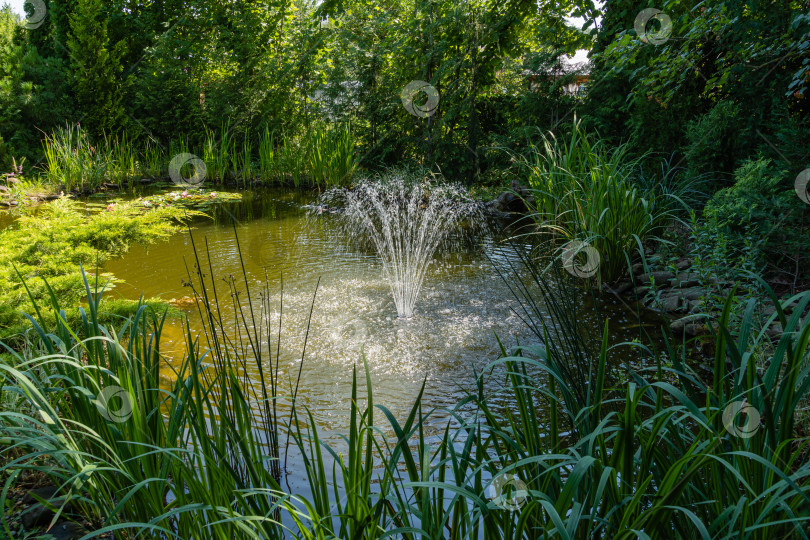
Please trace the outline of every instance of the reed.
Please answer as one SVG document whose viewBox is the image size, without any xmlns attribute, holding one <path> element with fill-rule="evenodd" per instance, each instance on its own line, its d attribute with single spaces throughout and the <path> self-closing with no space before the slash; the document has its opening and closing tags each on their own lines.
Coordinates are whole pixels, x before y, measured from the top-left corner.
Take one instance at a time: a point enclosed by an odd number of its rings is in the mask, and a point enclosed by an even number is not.
<svg viewBox="0 0 810 540">
<path fill-rule="evenodd" d="M 265 130 L 260 139 L 259 146 L 259 171 L 261 182 L 268 183 L 272 180 L 278 180 L 278 175 L 276 163 L 275 141 L 274 137 L 270 132 L 268 127 L 265 127 Z"/>
<path fill-rule="evenodd" d="M 167 174 L 168 163 L 162 153 L 158 144 L 150 139 L 147 139 L 145 143 L 139 164 L 139 169 L 142 174 L 149 178 L 155 179 Z"/>
<path fill-rule="evenodd" d="M 208 180 L 221 183 L 230 180 L 243 187 L 258 179 L 266 183 L 287 183 L 288 179 L 296 188 L 303 185 L 322 189 L 349 184 L 358 167 L 354 138 L 349 124 L 316 124 L 301 137 L 288 134 L 278 139 L 265 128 L 265 132 L 259 137 L 258 162 L 254 162 L 254 150 L 251 135 L 245 131 L 240 142 L 231 132 L 229 124 L 225 122 L 218 131 L 206 128 L 200 155 L 206 164 Z M 64 184 L 68 191 L 79 189 L 96 190 L 105 180 L 122 186 L 129 185 L 138 177 L 158 178 L 166 175 L 168 163 L 174 155 L 181 153 L 196 153 L 190 142 L 184 137 L 171 141 L 166 152 L 155 142 L 147 139 L 140 148 L 129 135 L 105 135 L 99 145 L 92 145 L 86 133 L 78 125 L 59 128 L 51 135 L 47 135 L 43 143 L 47 166 L 45 170 L 47 180 L 54 185 Z"/>
<path fill-rule="evenodd" d="M 47 135 L 42 143 L 47 166 L 46 175 L 48 181 L 54 185 L 63 185 L 67 191 L 90 189 L 95 189 L 105 180 L 110 160 L 100 149 L 91 144 L 86 134 L 79 125 L 56 128 L 52 135 Z"/>
<path fill-rule="evenodd" d="M 226 180 L 229 170 L 229 165 L 231 162 L 232 146 L 231 142 L 232 138 L 228 124 L 223 124 L 218 134 L 211 129 L 207 129 L 203 146 L 203 159 L 206 164 L 208 176 L 212 181 L 222 181 Z"/>
<path fill-rule="evenodd" d="M 727 328 L 728 312 L 719 320 L 717 362 L 714 383 L 706 386 L 671 348 L 667 357 L 649 349 L 653 364 L 641 369 L 611 366 L 607 324 L 582 379 L 591 376 L 581 388 L 571 382 L 576 368 L 565 355 L 571 341 L 549 329 L 541 346 L 519 347 L 495 362 L 477 380 L 477 390 L 449 413 L 459 427 L 429 441 L 423 430 L 432 412 L 422 413 L 420 392 L 403 424 L 381 405 L 387 426 L 372 421 L 373 400 L 367 376 L 368 404 L 358 408 L 355 376 L 348 455 L 326 449 L 338 468 L 330 472 L 324 465 L 323 445 L 314 429 L 296 438 L 308 462 L 307 472 L 313 496 L 311 532 L 303 537 L 536 539 L 545 538 L 804 538 L 809 521 L 810 492 L 806 437 L 799 437 L 792 422 L 806 398 L 810 377 L 807 366 L 810 322 L 796 315 L 786 319 L 780 306 L 773 318 L 785 321 L 787 331 L 778 343 L 774 362 L 763 371 L 753 367 L 764 333 L 753 331 L 752 310 L 736 333 Z M 743 399 L 763 413 L 763 420 L 751 438 L 738 436 L 735 425 L 722 418 L 730 403 Z M 810 304 L 810 293 L 790 299 L 799 314 Z M 375 485 L 367 479 L 373 463 L 383 464 Z M 487 392 L 484 379 L 498 376 L 497 391 Z M 375 436 L 385 427 L 397 434 L 394 441 Z M 730 372 L 718 367 L 732 357 Z M 537 412 L 541 410 L 558 411 L 544 418 Z M 512 404 L 506 408 L 492 406 L 505 400 Z M 512 492 L 498 488 L 512 483 Z"/>
<path fill-rule="evenodd" d="M 241 152 L 240 177 L 245 187 L 254 179 L 253 158 L 253 151 L 250 139 L 246 132 L 244 135 Z"/>
<path fill-rule="evenodd" d="M 806 437 L 795 426 L 810 387 L 810 292 L 781 301 L 762 283 L 777 309 L 768 322 L 758 328 L 752 299 L 738 327 L 728 327 L 732 293 L 714 332 L 716 351 L 711 381 L 704 381 L 687 363 L 687 348 L 669 341 L 663 351 L 633 343 L 651 360 L 638 368 L 613 362 L 607 322 L 593 342 L 576 321 L 576 294 L 558 264 L 552 277 L 527 256 L 525 283 L 510 276 L 523 317 L 537 333 L 538 345 L 511 348 L 476 377 L 472 392 L 446 413 L 449 418 L 440 437 L 425 435 L 436 411 L 422 409 L 423 386 L 404 420 L 375 401 L 368 365 L 360 377 L 355 369 L 345 451 L 337 452 L 320 439 L 313 415 L 293 402 L 290 434 L 303 456 L 311 498 L 296 497 L 280 489 L 280 418 L 276 407 L 280 334 L 270 322 L 269 288 L 256 294 L 249 279 L 228 279 L 223 292 L 205 250 L 196 248 L 188 275 L 205 328 L 198 339 L 186 328 L 188 352 L 168 388 L 161 386 L 160 340 L 165 317 L 143 306 L 117 326 L 99 324 L 103 287 L 84 280 L 87 303 L 78 328 L 68 328 L 64 311 L 52 294 L 49 309 L 59 315 L 54 325 L 36 306 L 28 347 L 0 363 L 4 403 L 14 404 L 0 413 L 0 471 L 12 485 L 22 470 L 35 469 L 50 477 L 77 512 L 98 527 L 94 534 L 180 538 L 283 538 L 282 517 L 296 526 L 285 534 L 301 538 L 454 538 L 459 539 L 614 538 L 752 539 L 806 538 L 810 519 L 810 469 Z M 723 417 L 730 405 L 743 400 L 762 414 L 759 422 L 741 436 L 740 425 Z M 129 408 L 103 398 L 103 390 L 119 387 Z M 785 331 L 774 344 L 767 340 L 767 325 L 779 321 Z M 537 317 L 540 298 L 553 308 L 552 318 Z M 240 330 L 229 335 L 220 321 L 233 318 Z M 2 491 L 0 503 L 8 503 L 9 491 Z"/>
<path fill-rule="evenodd" d="M 142 172 L 139 162 L 138 153 L 133 143 L 126 134 L 118 135 L 109 135 L 105 134 L 103 138 L 102 151 L 106 161 L 105 165 L 107 173 L 107 179 L 121 187 L 125 185 L 130 185 L 132 180 Z"/>
<path fill-rule="evenodd" d="M 272 369 L 274 348 L 277 355 L 282 338 L 271 336 L 271 292 L 265 287 L 261 304 L 242 305 L 235 280 L 228 281 L 230 319 L 238 321 L 238 335 L 228 335 L 223 326 L 222 305 L 213 276 L 203 268 L 211 262 L 197 252 L 195 245 L 195 261 L 189 277 L 205 326 L 205 353 L 187 328 L 187 355 L 178 370 L 170 370 L 159 354 L 164 317 L 143 305 L 118 327 L 99 324 L 104 287 L 84 281 L 89 306 L 81 309 L 82 328 L 68 328 L 65 312 L 52 294 L 50 308 L 59 315 L 55 326 L 48 326 L 36 302 L 36 316 L 29 318 L 35 333 L 30 350 L 45 353 L 28 357 L 9 348 L 13 362 L 0 364 L 0 377 L 14 388 L 18 406 L 0 413 L 1 436 L 16 443 L 3 447 L 0 471 L 12 481 L 23 470 L 41 470 L 58 488 L 65 501 L 60 512 L 77 512 L 97 527 L 94 534 L 167 536 L 181 538 L 282 538 L 279 511 L 292 503 L 279 487 L 280 471 L 276 401 L 278 361 Z M 252 359 L 260 379 L 248 376 L 247 362 Z M 160 385 L 161 374 L 173 381 L 167 389 Z M 105 397 L 104 391 L 114 389 L 118 398 Z M 45 467 L 42 455 L 50 456 Z M 243 282 L 249 296 L 249 282 Z"/>
<path fill-rule="evenodd" d="M 533 219 L 538 230 L 556 244 L 576 240 L 590 244 L 598 251 L 601 259 L 598 277 L 607 282 L 618 280 L 627 270 L 627 256 L 638 240 L 657 233 L 674 215 L 671 205 L 665 204 L 669 194 L 638 187 L 634 179 L 643 158 L 630 159 L 628 146 L 608 147 L 602 140 L 594 141 L 582 128 L 577 120 L 567 141 L 557 139 L 553 134 L 543 135 L 542 147 L 532 145 L 524 162 L 529 171 L 529 181 L 533 197 Z"/>
<path fill-rule="evenodd" d="M 350 182 L 358 164 L 354 146 L 354 140 L 350 125 L 342 124 L 330 126 L 318 124 L 313 124 L 305 139 L 308 168 L 311 180 L 318 189 L 344 186 Z"/>
</svg>

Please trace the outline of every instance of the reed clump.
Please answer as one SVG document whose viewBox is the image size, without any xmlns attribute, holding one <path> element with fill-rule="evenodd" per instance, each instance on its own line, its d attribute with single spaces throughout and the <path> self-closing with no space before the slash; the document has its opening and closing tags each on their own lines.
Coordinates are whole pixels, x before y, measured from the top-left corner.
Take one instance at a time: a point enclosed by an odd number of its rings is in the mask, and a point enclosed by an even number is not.
<svg viewBox="0 0 810 540">
<path fill-rule="evenodd" d="M 360 165 L 354 134 L 350 124 L 313 123 L 305 132 L 277 135 L 267 129 L 257 134 L 247 132 L 235 133 L 227 121 L 218 129 L 206 129 L 198 145 L 184 137 L 174 140 L 167 147 L 149 139 L 139 142 L 126 135 L 105 135 L 95 144 L 78 124 L 59 128 L 44 138 L 43 145 L 45 159 L 44 176 L 51 185 L 64 187 L 66 191 L 94 191 L 104 184 L 114 184 L 120 187 L 130 187 L 142 178 L 163 179 L 169 176 L 169 164 L 173 156 L 182 153 L 198 155 L 206 164 L 206 180 L 222 184 L 230 183 L 242 188 L 251 185 L 290 185 L 325 189 L 349 184 Z"/>
<path fill-rule="evenodd" d="M 540 344 L 509 349 L 476 379 L 475 390 L 449 411 L 451 418 L 441 437 L 427 437 L 424 429 L 436 412 L 423 409 L 421 391 L 406 418 L 397 418 L 374 396 L 368 366 L 354 373 L 346 449 L 339 453 L 323 443 L 310 413 L 293 402 L 292 419 L 283 422 L 274 406 L 279 394 L 277 362 L 281 337 L 263 316 L 271 309 L 266 288 L 251 306 L 249 280 L 227 279 L 232 305 L 215 291 L 218 286 L 205 256 L 195 255 L 189 273 L 206 330 L 198 339 L 186 328 L 188 351 L 168 388 L 160 385 L 162 315 L 142 305 L 134 316 L 108 326 L 97 322 L 103 289 L 84 280 L 88 303 L 78 327 L 69 328 L 54 297 L 49 308 L 60 315 L 53 324 L 37 315 L 31 318 L 30 346 L 0 362 L 3 403 L 12 404 L 0 413 L 0 470 L 9 486 L 25 468 L 41 470 L 73 504 L 69 510 L 90 520 L 99 535 L 199 538 L 385 538 L 535 539 L 540 538 L 803 538 L 810 520 L 810 492 L 807 441 L 796 422 L 810 386 L 807 364 L 810 347 L 809 292 L 779 303 L 768 324 L 778 320 L 785 330 L 775 343 L 753 321 L 753 303 L 738 327 L 728 327 L 730 300 L 718 323 L 712 380 L 706 381 L 690 368 L 685 349 L 672 342 L 662 351 L 642 346 L 651 362 L 639 368 L 612 364 L 607 323 L 596 348 L 589 345 L 570 310 L 577 291 L 538 269 L 527 255 L 521 277 L 511 276 L 523 315 L 533 322 Z M 282 488 L 280 431 L 285 424 L 304 459 L 309 494 L 292 494 Z M 540 296 L 553 308 L 553 317 L 537 318 Z M 220 321 L 236 316 L 238 331 L 227 335 Z M 105 398 L 104 390 L 116 388 L 127 407 Z M 263 376 L 261 381 L 247 376 L 247 362 Z"/>
</svg>

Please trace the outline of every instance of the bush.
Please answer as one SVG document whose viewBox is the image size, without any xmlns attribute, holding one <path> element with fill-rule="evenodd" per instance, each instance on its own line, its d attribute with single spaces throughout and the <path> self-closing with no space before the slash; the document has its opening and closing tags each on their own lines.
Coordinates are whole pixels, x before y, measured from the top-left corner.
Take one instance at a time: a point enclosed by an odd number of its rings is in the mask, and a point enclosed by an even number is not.
<svg viewBox="0 0 810 540">
<path fill-rule="evenodd" d="M 693 175 L 711 172 L 729 174 L 733 171 L 738 159 L 742 156 L 740 149 L 740 137 L 745 127 L 745 122 L 737 105 L 729 101 L 720 101 L 710 111 L 688 124 L 686 136 L 689 142 L 685 153 L 689 171 Z"/>
<path fill-rule="evenodd" d="M 704 214 L 706 226 L 715 231 L 717 238 L 725 238 L 728 244 L 729 264 L 746 260 L 760 268 L 769 267 L 772 272 L 789 274 L 796 278 L 810 278 L 810 271 L 802 262 L 810 251 L 810 239 L 807 235 L 807 206 L 796 196 L 791 175 L 787 171 L 776 169 L 767 158 L 744 162 L 734 173 L 734 185 L 716 193 L 707 204 Z M 759 240 L 753 246 L 749 245 L 751 237 Z"/>
<path fill-rule="evenodd" d="M 79 265 L 91 268 L 125 252 L 130 245 L 138 243 L 149 244 L 162 240 L 179 230 L 178 223 L 184 223 L 186 210 L 169 207 L 151 210 L 138 209 L 131 203 L 113 204 L 109 210 L 86 216 L 79 205 L 66 198 L 62 198 L 23 215 L 15 225 L 0 231 L 0 337 L 6 339 L 28 325 L 19 311 L 34 312 L 32 301 L 43 302 L 53 294 L 66 306 L 71 307 L 67 316 L 73 316 L 84 291 Z M 101 276 L 103 283 L 113 278 L 107 274 Z M 50 284 L 47 288 L 40 278 L 46 278 Z"/>
</svg>

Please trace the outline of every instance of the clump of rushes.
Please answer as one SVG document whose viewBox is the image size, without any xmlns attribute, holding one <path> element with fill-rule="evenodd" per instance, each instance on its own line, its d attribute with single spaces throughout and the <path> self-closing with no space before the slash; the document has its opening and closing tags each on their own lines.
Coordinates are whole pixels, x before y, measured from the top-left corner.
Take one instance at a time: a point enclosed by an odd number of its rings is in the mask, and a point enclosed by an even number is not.
<svg viewBox="0 0 810 540">
<path fill-rule="evenodd" d="M 32 357 L 12 352 L 11 360 L 0 364 L 0 376 L 11 394 L 2 397 L 13 406 L 0 413 L 0 437 L 9 443 L 0 450 L 0 471 L 11 486 L 22 470 L 41 470 L 57 488 L 65 503 L 56 505 L 61 515 L 90 521 L 92 536 L 113 535 L 119 539 L 140 536 L 186 539 L 281 538 L 282 527 L 277 519 L 280 508 L 290 504 L 278 485 L 271 458 L 267 458 L 266 424 L 258 423 L 251 407 L 257 397 L 250 394 L 238 355 L 242 352 L 230 342 L 203 361 L 197 341 L 188 335 L 188 356 L 176 371 L 163 362 L 159 349 L 165 316 L 142 304 L 131 318 L 106 326 L 99 322 L 103 289 L 84 280 L 89 305 L 81 310 L 81 325 L 69 328 L 58 300 L 51 298 L 51 309 L 62 316 L 54 323 L 42 318 L 39 306 L 31 322 L 35 329 L 36 349 L 46 354 Z M 161 375 L 174 381 L 167 389 L 160 386 Z M 16 537 L 4 519 L 5 533 Z M 8 493 L 3 490 L 1 497 L 6 504 Z"/>
<path fill-rule="evenodd" d="M 313 124 L 305 138 L 305 151 L 308 158 L 308 169 L 312 183 L 320 189 L 348 185 L 358 165 L 358 160 L 355 152 L 353 135 L 350 124 L 325 125 L 321 124 Z"/>
<path fill-rule="evenodd" d="M 587 243 L 596 249 L 600 257 L 598 277 L 607 282 L 618 280 L 627 270 L 627 255 L 637 242 L 657 233 L 675 216 L 671 202 L 662 203 L 661 198 L 672 199 L 672 195 L 659 193 L 652 189 L 645 189 L 638 186 L 635 179 L 643 158 L 630 158 L 628 145 L 612 147 L 601 140 L 595 140 L 581 128 L 577 120 L 567 141 L 556 138 L 553 134 L 543 135 L 542 147 L 531 145 L 523 164 L 529 169 L 529 182 L 532 194 L 532 219 L 544 238 L 549 240 L 556 246 L 575 240 Z"/>
<path fill-rule="evenodd" d="M 167 150 L 147 138 L 140 146 L 128 135 L 105 135 L 99 145 L 93 144 L 79 125 L 63 127 L 46 136 L 43 143 L 46 160 L 45 177 L 52 186 L 63 186 L 66 191 L 94 191 L 106 182 L 131 186 L 133 181 L 141 177 L 158 178 L 165 176 L 171 158 L 180 153 L 196 153 L 206 163 L 207 180 L 221 183 L 232 181 L 245 187 L 256 180 L 266 183 L 286 183 L 291 180 L 296 187 L 303 185 L 320 189 L 348 185 L 359 165 L 354 136 L 350 124 L 315 123 L 302 135 L 288 133 L 278 139 L 266 129 L 258 138 L 258 161 L 254 162 L 253 136 L 247 131 L 237 138 L 231 131 L 230 123 L 224 123 L 218 131 L 207 129 L 198 152 L 186 137 L 171 141 Z"/>
<path fill-rule="evenodd" d="M 525 317 L 534 317 L 537 296 L 554 307 L 555 317 L 532 321 L 542 345 L 513 348 L 478 377 L 473 392 L 449 411 L 443 435 L 428 438 L 426 428 L 436 411 L 423 411 L 421 390 L 406 418 L 400 419 L 374 400 L 369 369 L 365 367 L 365 396 L 355 371 L 345 449 L 339 453 L 320 440 L 313 416 L 293 402 L 291 434 L 302 455 L 311 495 L 307 498 L 287 494 L 280 484 L 277 362 L 281 338 L 269 323 L 268 288 L 251 304 L 250 279 L 227 280 L 232 306 L 218 297 L 209 259 L 196 255 L 190 272 L 205 328 L 201 343 L 186 329 L 188 352 L 179 368 L 168 373 L 173 383 L 161 389 L 160 374 L 170 369 L 158 354 L 164 318 L 145 306 L 117 326 L 100 324 L 101 290 L 83 281 L 88 304 L 77 327 L 69 328 L 56 297 L 49 300 L 57 321 L 47 321 L 36 301 L 29 346 L 0 365 L 0 401 L 12 404 L 0 413 L 0 472 L 11 487 L 23 470 L 37 469 L 50 478 L 65 498 L 58 509 L 90 520 L 94 536 L 112 533 L 122 538 L 145 536 L 185 539 L 280 538 L 432 538 L 533 540 L 539 538 L 612 538 L 746 539 L 805 538 L 810 519 L 808 440 L 796 427 L 796 416 L 809 396 L 810 292 L 780 303 L 763 282 L 777 309 L 768 324 L 779 320 L 785 330 L 776 343 L 753 324 L 753 299 L 739 328 L 728 328 L 729 303 L 718 322 L 713 377 L 707 384 L 685 363 L 686 348 L 670 345 L 665 353 L 645 348 L 653 362 L 646 368 L 615 365 L 606 322 L 599 345 L 592 349 L 581 337 L 570 309 L 577 291 L 531 267 L 515 285 Z M 220 321 L 235 317 L 238 331 L 228 335 Z M 0 504 L 6 508 L 10 490 L 0 491 Z M 749 416 L 734 417 L 743 402 Z M 4 520 L 5 534 L 16 535 Z M 106 398 L 112 390 L 121 401 Z"/>
<path fill-rule="evenodd" d="M 47 168 L 46 174 L 49 182 L 54 185 L 63 185 L 67 191 L 90 189 L 94 189 L 103 183 L 106 176 L 109 159 L 95 146 L 91 144 L 85 131 L 78 125 L 57 128 L 52 135 L 47 136 L 43 142 Z"/>
<path fill-rule="evenodd" d="M 13 406 L 0 413 L 0 437 L 7 445 L 0 449 L 0 471 L 11 485 L 22 470 L 39 469 L 60 489 L 57 495 L 66 497 L 59 511 L 91 521 L 94 537 L 112 533 L 119 537 L 151 536 L 188 539 L 283 538 L 280 512 L 298 513 L 289 496 L 280 489 L 279 416 L 276 406 L 281 319 L 275 327 L 273 297 L 267 285 L 255 291 L 243 271 L 243 280 L 228 278 L 226 295 L 219 296 L 207 253 L 200 253 L 195 243 L 189 279 L 203 321 L 205 350 L 186 325 L 187 355 L 177 370 L 165 363 L 159 352 L 165 316 L 142 304 L 132 317 L 107 326 L 99 321 L 104 288 L 82 276 L 88 306 L 81 309 L 81 324 L 71 328 L 55 295 L 49 298 L 50 309 L 59 316 L 54 320 L 43 318 L 41 304 L 32 297 L 35 316 L 29 318 L 34 330 L 21 354 L 8 347 L 10 362 L 0 363 L 0 387 L 8 382 L 11 394 L 0 397 Z M 237 321 L 237 330 L 228 334 L 222 320 Z M 3 490 L 0 501 L 5 509 L 8 492 Z M 251 292 L 261 293 L 260 303 L 251 298 Z M 161 379 L 172 381 L 168 388 L 161 387 Z M 44 352 L 42 356 L 28 355 L 29 350 Z"/>
</svg>

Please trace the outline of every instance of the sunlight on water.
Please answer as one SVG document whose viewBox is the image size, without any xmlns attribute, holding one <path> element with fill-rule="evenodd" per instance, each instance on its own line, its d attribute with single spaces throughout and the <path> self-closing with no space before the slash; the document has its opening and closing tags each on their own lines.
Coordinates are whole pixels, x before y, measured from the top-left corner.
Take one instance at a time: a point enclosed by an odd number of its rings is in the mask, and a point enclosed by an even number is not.
<svg viewBox="0 0 810 540">
<path fill-rule="evenodd" d="M 301 369 L 298 404 L 309 409 L 325 442 L 340 447 L 348 426 L 353 369 L 356 365 L 362 382 L 363 354 L 369 365 L 376 403 L 387 408 L 398 418 L 404 420 L 424 382 L 423 410 L 439 409 L 425 426 L 427 435 L 436 434 L 445 428 L 450 415 L 440 410 L 454 405 L 474 387 L 475 373 L 481 374 L 500 355 L 499 338 L 507 347 L 538 342 L 513 311 L 517 303 L 492 263 L 508 274 L 513 251 L 483 237 L 476 248 L 464 243 L 441 246 L 426 268 L 417 311 L 409 319 L 400 318 L 380 259 L 373 250 L 354 246 L 345 239 L 344 230 L 336 216 L 325 215 L 313 220 L 302 207 L 307 200 L 274 199 L 271 192 L 230 211 L 235 219 L 251 294 L 259 295 L 265 278 L 269 284 L 272 334 L 270 341 L 274 359 L 283 276 L 283 306 L 280 371 L 281 415 L 289 415 L 289 396 Z M 192 291 L 182 285 L 195 261 L 188 232 L 148 249 L 136 246 L 122 258 L 108 263 L 106 269 L 127 282 L 116 286 L 113 293 L 136 299 L 141 295 L 182 300 L 177 303 L 189 317 L 193 334 L 201 333 L 199 315 L 191 297 Z M 202 262 L 207 274 L 209 263 L 221 285 L 219 305 L 226 323 L 233 310 L 222 278 L 237 276 L 238 288 L 243 291 L 240 260 L 233 229 L 229 220 L 219 223 L 208 220 L 196 223 L 192 233 L 199 249 L 211 255 Z M 186 350 L 181 322 L 171 320 L 164 331 L 162 350 L 171 364 L 178 365 Z M 494 394 L 501 386 L 501 377 L 491 377 L 489 387 Z M 303 364 L 301 358 L 311 307 L 312 316 Z M 495 396 L 490 405 L 507 406 L 507 396 Z M 161 374 L 166 385 L 173 381 L 170 368 Z M 585 310 L 580 321 L 588 324 L 592 316 Z"/>
</svg>

